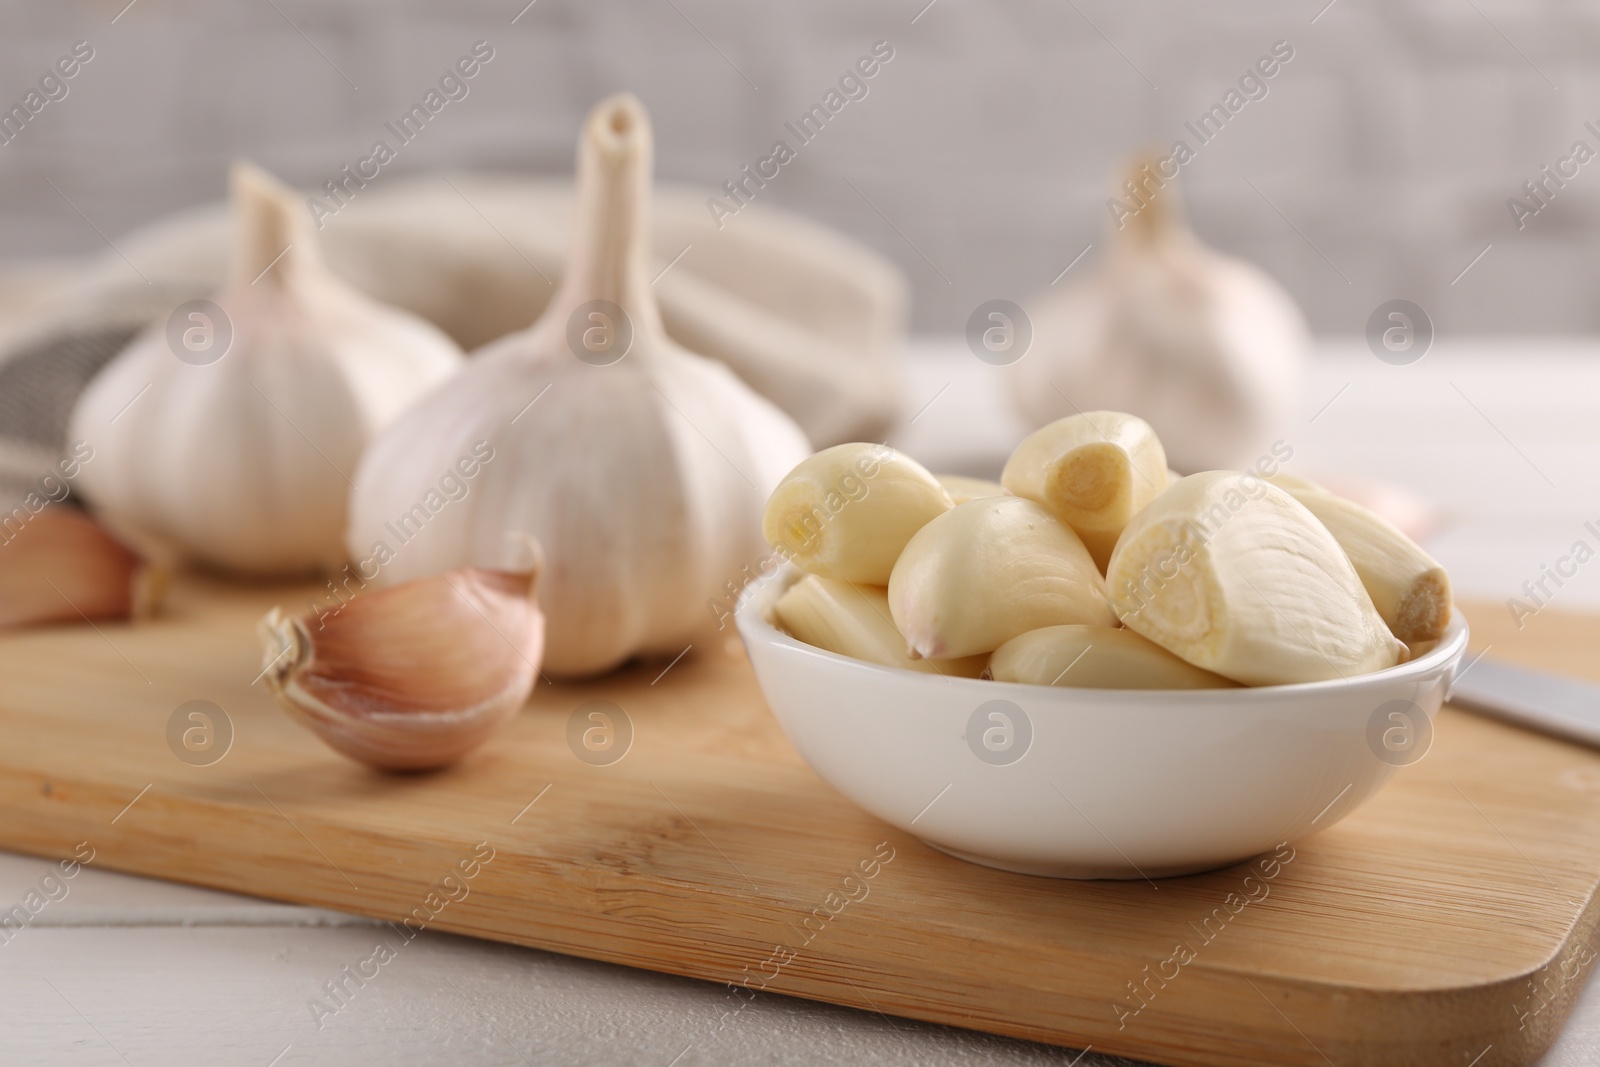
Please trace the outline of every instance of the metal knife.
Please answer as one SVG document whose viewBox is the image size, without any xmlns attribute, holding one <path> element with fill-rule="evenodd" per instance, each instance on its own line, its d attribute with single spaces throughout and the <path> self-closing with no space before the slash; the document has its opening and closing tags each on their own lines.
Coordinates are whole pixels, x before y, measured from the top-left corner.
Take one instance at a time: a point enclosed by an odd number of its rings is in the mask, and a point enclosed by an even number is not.
<svg viewBox="0 0 1600 1067">
<path fill-rule="evenodd" d="M 1455 679 L 1448 699 L 1451 703 L 1519 725 L 1600 748 L 1600 685 L 1542 671 L 1514 666 L 1480 657 Z"/>
</svg>

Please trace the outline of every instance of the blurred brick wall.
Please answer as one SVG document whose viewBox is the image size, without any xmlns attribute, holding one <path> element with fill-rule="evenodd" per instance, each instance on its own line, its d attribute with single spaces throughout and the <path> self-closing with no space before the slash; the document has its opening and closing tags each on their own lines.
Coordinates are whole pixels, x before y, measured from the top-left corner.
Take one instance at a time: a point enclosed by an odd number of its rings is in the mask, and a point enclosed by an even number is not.
<svg viewBox="0 0 1600 1067">
<path fill-rule="evenodd" d="M 1600 150 L 1600 59 L 1600 8 L 1567 3 L 1441 0 L 1299 2 L 1144 0 L 895 1 L 815 0 L 806 4 L 722 0 L 538 1 L 518 16 L 522 0 L 421 3 L 365 0 L 135 0 L 5 0 L 0 7 L 0 101 L 9 109 L 76 40 L 89 40 L 96 55 L 0 154 L 0 258 L 91 252 L 142 221 L 221 193 L 226 161 L 245 154 L 294 182 L 315 185 L 354 160 L 476 40 L 490 41 L 496 57 L 383 175 L 448 167 L 567 170 L 578 118 L 598 96 L 621 87 L 638 92 L 655 116 L 660 176 L 706 187 L 707 195 L 783 137 L 800 150 L 759 198 L 839 225 L 902 263 L 915 283 L 918 328 L 957 330 L 980 300 L 1037 292 L 1091 241 L 1097 247 L 1073 272 L 1088 269 L 1104 245 L 1109 179 L 1123 156 L 1145 145 L 1166 145 L 1212 105 L 1279 39 L 1291 43 L 1295 56 L 1183 171 L 1182 185 L 1195 226 L 1212 244 L 1259 262 L 1286 283 L 1322 333 L 1358 333 L 1375 304 L 1402 295 L 1426 306 L 1440 332 L 1580 332 L 1600 329 L 1600 161 L 1582 168 L 1520 232 L 1505 202 L 1580 139 Z M 880 38 L 892 42 L 896 55 L 813 143 L 800 147 L 784 129 Z"/>
</svg>

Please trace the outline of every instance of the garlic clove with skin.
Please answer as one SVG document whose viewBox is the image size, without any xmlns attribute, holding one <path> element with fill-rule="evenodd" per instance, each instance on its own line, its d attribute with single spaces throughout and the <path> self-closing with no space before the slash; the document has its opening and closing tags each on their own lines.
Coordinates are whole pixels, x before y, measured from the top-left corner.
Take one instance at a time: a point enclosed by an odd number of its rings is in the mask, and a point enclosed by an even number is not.
<svg viewBox="0 0 1600 1067">
<path fill-rule="evenodd" d="M 355 597 L 333 613 L 292 617 L 275 608 L 259 624 L 266 682 L 292 716 L 345 756 L 384 770 L 416 770 L 440 767 L 458 760 L 480 745 L 524 705 L 534 684 L 543 650 L 545 622 L 533 596 L 537 574 L 464 568 Z"/>
<path fill-rule="evenodd" d="M 98 620 L 140 618 L 153 614 L 164 591 L 167 576 L 114 538 L 80 508 L 51 503 L 35 514 L 14 533 L 6 526 L 0 538 L 0 628 Z"/>
<path fill-rule="evenodd" d="M 666 337 L 651 289 L 647 245 L 651 151 L 650 122 L 636 98 L 624 94 L 600 102 L 583 125 L 578 152 L 578 202 L 571 253 L 558 290 L 535 325 L 489 345 L 470 360 L 465 371 L 403 415 L 370 446 L 356 475 L 346 544 L 355 558 L 386 558 L 379 581 L 405 580 L 455 567 L 504 565 L 507 531 L 527 531 L 543 545 L 548 562 L 539 597 L 551 623 L 544 670 L 555 676 L 586 676 L 606 671 L 637 655 L 677 655 L 715 629 L 719 615 L 709 608 L 764 557 L 760 518 L 768 494 L 811 450 L 795 423 L 723 366 L 684 350 Z M 465 494 L 397 537 L 395 519 L 412 511 L 440 477 L 481 442 L 493 450 Z"/>
<path fill-rule="evenodd" d="M 340 281 L 322 262 L 315 229 L 300 197 L 251 165 L 239 164 L 230 178 L 234 245 L 230 279 L 211 305 L 154 325 L 103 368 L 84 390 L 73 413 L 68 438 L 92 445 L 96 460 L 84 466 L 79 485 L 99 517 L 139 541 L 173 548 L 184 557 L 229 571 L 262 575 L 299 574 L 344 563 L 343 533 L 351 478 L 367 441 L 403 408 L 460 368 L 461 353 L 454 343 L 422 319 L 376 304 Z"/>
<path fill-rule="evenodd" d="M 1267 448 L 1275 435 L 1294 416 L 1311 347 L 1310 331 L 1301 312 L 1283 288 L 1255 266 L 1208 249 L 1180 219 L 1177 179 L 1163 180 L 1153 167 L 1139 160 L 1130 181 L 1144 192 L 1136 200 L 1123 189 L 1117 192 L 1118 222 L 1099 271 L 1029 305 L 1034 333 L 1029 355 L 1015 365 L 1009 380 L 1017 407 L 1036 425 L 1044 425 L 1081 409 L 1100 408 L 1134 413 L 1156 428 L 1173 466 L 1188 471 L 1249 467 Z"/>
</svg>

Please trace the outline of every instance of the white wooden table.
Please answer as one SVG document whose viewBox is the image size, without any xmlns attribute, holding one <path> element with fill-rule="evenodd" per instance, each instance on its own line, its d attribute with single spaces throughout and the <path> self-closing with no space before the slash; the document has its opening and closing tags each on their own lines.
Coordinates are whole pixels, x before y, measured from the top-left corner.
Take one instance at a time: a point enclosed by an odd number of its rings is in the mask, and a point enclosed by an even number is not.
<svg viewBox="0 0 1600 1067">
<path fill-rule="evenodd" d="M 1103 1067 L 1120 1061 L 768 995 L 740 1015 L 738 1025 L 706 1038 L 726 1006 L 724 987 L 429 932 L 319 1029 L 307 1005 L 330 975 L 370 954 L 377 931 L 362 919 L 86 869 L 31 926 L 0 945 L 0 1064 L 142 1065 L 471 1064 L 636 1064 L 684 1067 L 709 1064 L 1047 1064 Z M 1461 596 L 1503 601 L 1580 536 L 1583 521 L 1600 519 L 1600 344 L 1502 341 L 1437 348 L 1410 368 L 1382 365 L 1361 344 L 1324 344 L 1298 425 L 1286 428 L 1297 472 L 1363 475 L 1412 487 L 1439 505 L 1444 525 L 1430 546 L 1451 571 Z M 907 409 L 923 413 L 894 441 L 934 468 L 992 473 L 1025 429 L 1007 411 L 992 369 L 972 358 L 957 341 L 915 344 Z M 1546 1067 L 1586 1067 L 1600 1062 L 1600 983 L 1590 983 Z M 0 853 L 0 910 L 20 900 L 47 870 L 44 861 Z M 1600 610 L 1599 562 L 1560 589 L 1555 603 L 1567 610 Z"/>
</svg>

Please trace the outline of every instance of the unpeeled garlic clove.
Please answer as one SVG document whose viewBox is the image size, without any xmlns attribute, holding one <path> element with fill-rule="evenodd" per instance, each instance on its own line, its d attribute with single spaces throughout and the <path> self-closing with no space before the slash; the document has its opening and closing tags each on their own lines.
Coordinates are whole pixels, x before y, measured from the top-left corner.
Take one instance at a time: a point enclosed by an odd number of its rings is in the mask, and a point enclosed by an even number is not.
<svg viewBox="0 0 1600 1067">
<path fill-rule="evenodd" d="M 996 681 L 1067 687 L 1117 689 L 1190 689 L 1235 687 L 1238 683 L 1190 664 L 1130 629 L 1081 625 L 1058 625 L 1030 631 L 1006 642 L 989 658 L 989 675 Z"/>
<path fill-rule="evenodd" d="M 1212 471 L 1184 478 L 1157 497 L 1129 523 L 1111 558 L 1106 581 L 1115 608 L 1123 623 L 1194 665 L 1250 685 L 1289 684 L 1354 676 L 1391 667 L 1404 659 L 1407 650 L 1387 629 L 1344 550 L 1318 519 L 1288 493 L 1250 473 Z"/>
<path fill-rule="evenodd" d="M 1102 577 L 1079 537 L 1035 501 L 1010 496 L 979 499 L 960 505 L 927 523 L 910 539 L 893 568 L 887 588 L 892 618 L 915 654 L 941 660 L 988 653 L 1019 634 L 1048 625 L 1075 623 L 1115 626 L 1115 617 L 1107 602 Z"/>
<path fill-rule="evenodd" d="M 526 702 L 543 654 L 545 623 L 533 595 L 538 573 L 462 568 L 356 597 L 331 614 L 291 617 L 275 608 L 259 624 L 267 683 L 289 712 L 337 751 L 375 767 L 391 770 L 429 769 L 453 763 L 481 744 Z"/>
<path fill-rule="evenodd" d="M 1037 501 L 1077 533 L 1103 573 L 1120 533 L 1131 517 L 1168 485 L 1165 452 L 1153 429 L 1144 420 L 1121 412 L 1097 411 L 1072 415 L 1049 424 L 1024 439 L 1013 452 L 1002 473 L 1002 482 L 1013 494 Z"/>
<path fill-rule="evenodd" d="M 775 619 L 794 637 L 820 649 L 882 665 L 928 673 L 977 678 L 986 667 L 987 657 L 979 655 L 962 659 L 937 661 L 907 656 L 907 643 L 892 621 L 886 590 L 880 586 L 861 585 L 806 575 L 784 592 L 774 606 Z"/>
<path fill-rule="evenodd" d="M 1368 508 L 1333 493 L 1311 481 L 1291 475 L 1280 474 L 1268 479 L 1295 497 L 1329 530 L 1348 556 L 1378 612 L 1395 637 L 1417 650 L 1423 642 L 1433 642 L 1442 636 L 1451 618 L 1452 593 L 1448 574 L 1442 566 L 1398 528 Z"/>
<path fill-rule="evenodd" d="M 960 475 L 948 474 L 936 474 L 935 477 L 950 495 L 955 504 L 960 504 L 983 498 L 1012 495 L 1000 482 Z"/>
<path fill-rule="evenodd" d="M 954 506 L 949 493 L 932 474 L 909 457 L 882 444 L 848 443 L 825 449 L 805 459 L 786 475 L 768 500 L 763 518 L 763 533 L 768 543 L 805 571 L 825 577 L 861 584 L 885 585 L 902 549 L 919 529 Z"/>
<path fill-rule="evenodd" d="M 0 628 L 60 622 L 137 618 L 152 614 L 165 589 L 166 572 L 147 563 L 77 507 L 52 503 L 33 515 L 14 533 L 9 524 L 0 529 Z"/>
</svg>

